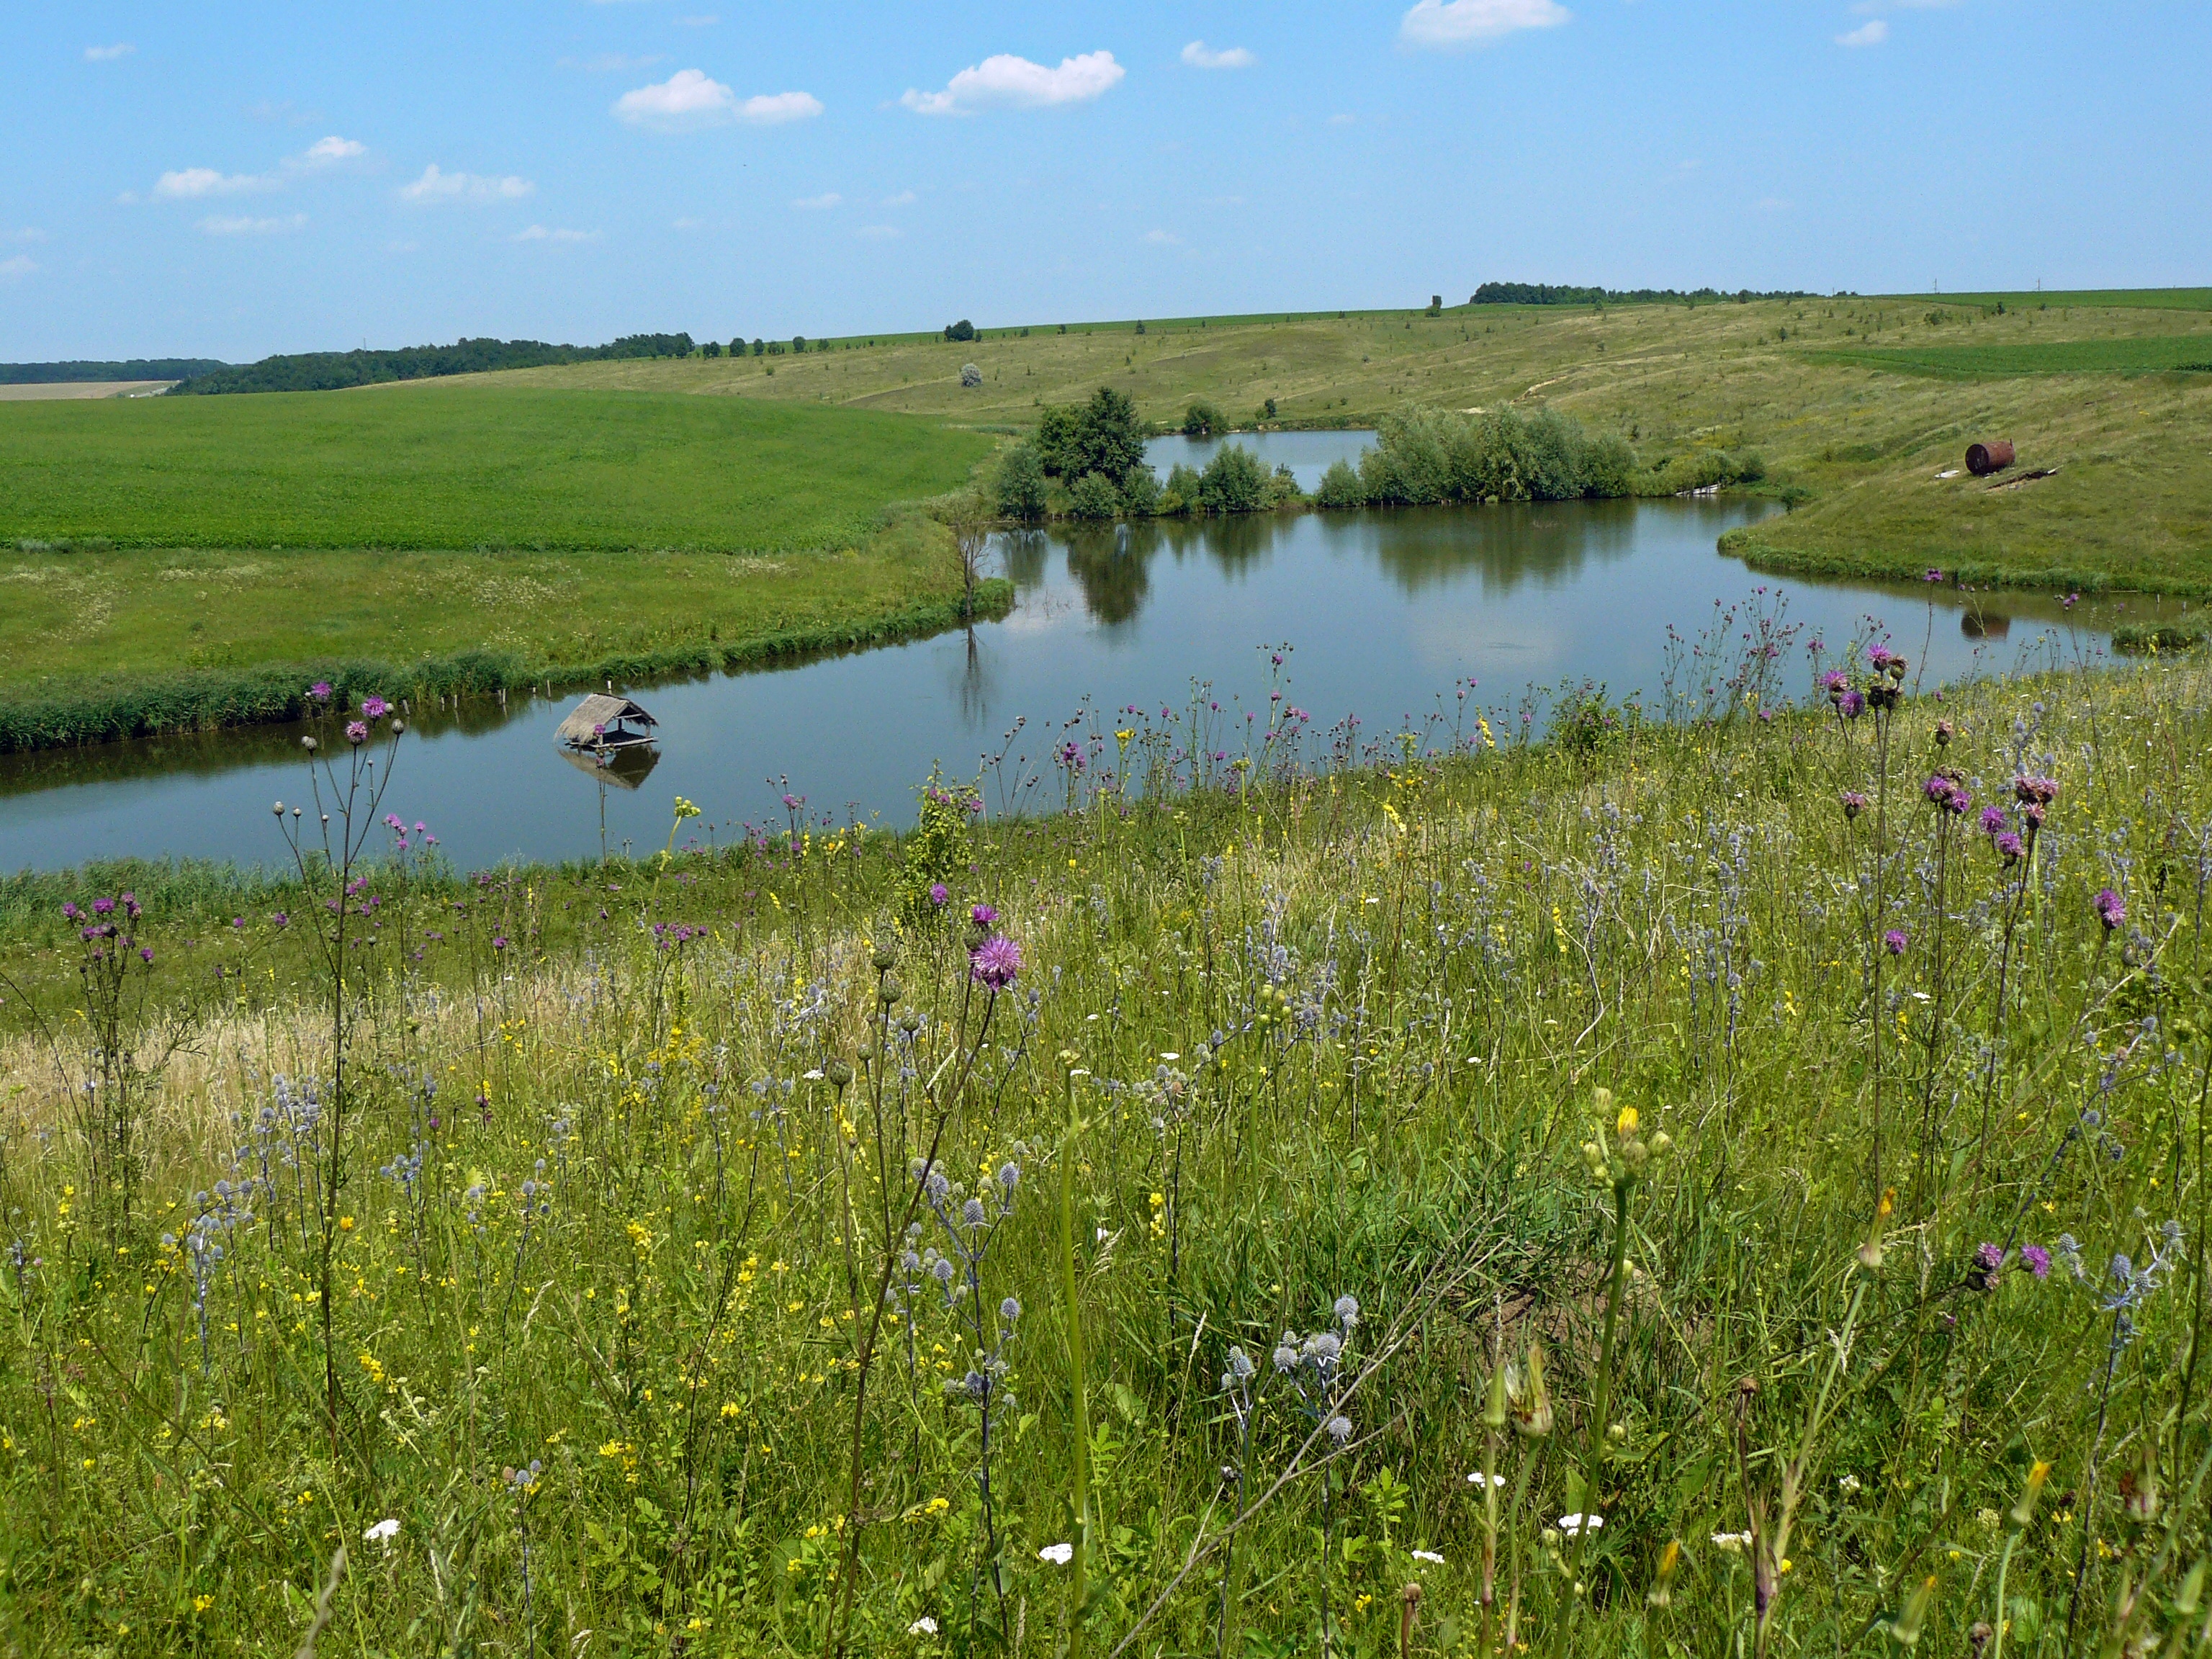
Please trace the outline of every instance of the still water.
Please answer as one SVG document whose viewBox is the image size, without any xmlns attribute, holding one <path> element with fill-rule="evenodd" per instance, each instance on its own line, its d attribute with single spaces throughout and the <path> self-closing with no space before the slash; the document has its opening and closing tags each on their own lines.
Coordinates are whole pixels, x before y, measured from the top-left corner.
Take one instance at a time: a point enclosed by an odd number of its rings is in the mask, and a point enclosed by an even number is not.
<svg viewBox="0 0 2212 1659">
<path fill-rule="evenodd" d="M 986 755 L 1047 773 L 1064 723 L 1088 710 L 1109 731 L 1121 708 L 1185 708 L 1194 682 L 1210 682 L 1226 748 L 1240 748 L 1243 714 L 1267 708 L 1271 653 L 1288 644 L 1281 690 L 1321 732 L 1349 714 L 1373 738 L 1450 706 L 1465 679 L 1503 737 L 1525 687 L 1589 678 L 1621 694 L 1661 690 L 1670 626 L 1689 637 L 1712 623 L 1715 605 L 1787 602 L 1787 617 L 1836 650 L 1876 620 L 1925 677 L 1922 685 L 2102 654 L 2119 612 L 2036 596 L 1805 582 L 1778 584 L 1715 552 L 1718 535 L 1775 509 L 1762 502 L 1662 501 L 1274 516 L 1022 532 L 1003 538 L 997 553 L 1019 595 L 1010 616 L 973 630 L 755 672 L 629 688 L 659 720 L 658 756 L 638 755 L 639 773 L 608 777 L 556 749 L 552 732 L 575 698 L 480 700 L 454 714 L 418 709 L 398 753 L 384 809 L 428 824 L 458 865 L 574 858 L 661 847 L 679 793 L 703 809 L 685 835 L 725 842 L 750 824 L 784 824 L 783 795 L 805 796 L 807 816 L 910 823 L 914 786 L 939 762 L 951 776 L 973 776 Z M 298 729 L 270 727 L 0 759 L 0 869 L 58 867 L 124 855 L 282 862 L 270 804 L 308 799 Z M 1359 447 L 1366 434 L 1270 434 L 1261 459 L 1313 472 Z M 1160 468 L 1197 455 L 1178 438 L 1154 446 Z M 1810 678 L 1798 648 L 1783 683 L 1802 698 Z"/>
</svg>

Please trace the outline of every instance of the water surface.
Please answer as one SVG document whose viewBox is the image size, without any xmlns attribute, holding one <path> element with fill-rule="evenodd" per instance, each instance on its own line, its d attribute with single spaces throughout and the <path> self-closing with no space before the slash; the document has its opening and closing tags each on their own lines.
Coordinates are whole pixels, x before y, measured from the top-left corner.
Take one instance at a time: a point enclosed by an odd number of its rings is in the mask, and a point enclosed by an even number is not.
<svg viewBox="0 0 2212 1659">
<path fill-rule="evenodd" d="M 1001 537 L 998 554 L 1018 594 L 1011 616 L 973 630 L 775 669 L 631 689 L 660 721 L 659 754 L 634 757 L 635 775 L 603 775 L 556 748 L 552 732 L 574 700 L 477 699 L 456 712 L 415 709 L 385 808 L 428 823 L 459 865 L 597 856 L 605 844 L 641 852 L 664 845 L 678 793 L 704 810 L 686 835 L 718 840 L 786 818 L 782 795 L 805 796 L 806 814 L 909 823 L 914 787 L 934 763 L 969 777 L 987 754 L 1045 771 L 1066 721 L 1090 709 L 1087 729 L 1111 731 L 1124 708 L 1184 709 L 1195 682 L 1210 682 L 1224 752 L 1241 747 L 1241 719 L 1267 709 L 1273 655 L 1289 645 L 1279 688 L 1320 732 L 1351 715 L 1368 739 L 1457 704 L 1462 681 L 1506 736 L 1524 687 L 1583 678 L 1656 696 L 1668 672 L 1669 628 L 1693 638 L 1722 605 L 1777 605 L 1804 629 L 1783 672 L 1787 690 L 1806 695 L 1805 638 L 1821 635 L 1832 652 L 1878 622 L 1914 661 L 1923 685 L 2101 653 L 2114 621 L 2149 613 L 2027 595 L 1964 595 L 1949 589 L 1773 581 L 1714 551 L 1720 533 L 1776 510 L 1770 504 L 1723 500 L 1605 502 L 1237 518 L 1019 532 Z M 0 759 L 0 870 L 131 855 L 279 862 L 271 802 L 307 799 L 298 727 L 196 735 Z M 1366 434 L 1266 434 L 1264 459 L 1312 471 L 1359 447 Z"/>
</svg>

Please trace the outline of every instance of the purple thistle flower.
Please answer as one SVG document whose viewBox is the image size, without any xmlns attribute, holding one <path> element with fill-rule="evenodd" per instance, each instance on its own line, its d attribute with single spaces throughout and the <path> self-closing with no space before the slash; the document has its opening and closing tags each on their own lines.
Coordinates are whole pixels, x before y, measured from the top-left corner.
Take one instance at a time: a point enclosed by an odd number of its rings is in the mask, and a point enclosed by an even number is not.
<svg viewBox="0 0 2212 1659">
<path fill-rule="evenodd" d="M 1893 957 L 1900 957 L 1907 948 L 1908 939 L 1905 932 L 1897 929 L 1891 929 L 1885 933 L 1882 939 L 1882 945 L 1887 954 Z"/>
<path fill-rule="evenodd" d="M 994 908 L 986 903 L 979 903 L 971 908 L 970 920 L 976 927 L 988 929 L 999 919 L 999 914 Z"/>
<path fill-rule="evenodd" d="M 1943 574 L 1940 569 L 1934 568 L 1929 568 L 1924 574 L 1923 581 L 1929 583 L 1936 583 L 1943 580 Z"/>
<path fill-rule="evenodd" d="M 281 928 L 289 925 L 289 915 L 282 910 L 272 914 L 270 920 L 273 926 Z"/>
<path fill-rule="evenodd" d="M 1992 837 L 1992 846 L 2007 864 L 2017 861 L 2024 854 L 2024 846 L 2019 836 L 2007 830 Z"/>
<path fill-rule="evenodd" d="M 1980 826 L 1984 834 L 1994 836 L 2004 831 L 2007 827 L 2007 818 L 2002 808 L 1992 805 L 1985 807 L 1980 816 Z"/>
<path fill-rule="evenodd" d="M 1976 1253 L 1976 1261 L 1984 1269 L 1993 1271 L 2002 1266 L 2004 1257 L 2004 1252 L 2002 1247 L 1993 1243 L 1985 1242 L 1979 1246 Z"/>
<path fill-rule="evenodd" d="M 945 884 L 940 882 L 933 884 L 929 890 L 929 899 L 933 907 L 943 908 L 949 901 L 949 890 Z"/>
<path fill-rule="evenodd" d="M 1856 720 L 1864 713 L 1866 706 L 1865 696 L 1855 688 L 1844 691 L 1838 705 L 1840 713 L 1846 720 Z"/>
<path fill-rule="evenodd" d="M 995 992 L 1005 989 L 1013 982 L 1023 964 L 1019 945 L 1004 934 L 993 934 L 970 952 L 970 979 Z"/>
<path fill-rule="evenodd" d="M 2049 778 L 2021 776 L 2014 779 L 2014 798 L 2023 804 L 2036 804 L 2046 806 L 2053 802 L 2059 791 L 2058 783 Z"/>
<path fill-rule="evenodd" d="M 1829 670 L 1820 678 L 1820 687 L 1832 702 L 1838 700 L 1850 687 L 1849 676 L 1844 670 Z"/>
<path fill-rule="evenodd" d="M 502 951 L 507 948 L 508 941 L 503 934 L 497 934 L 492 941 L 492 948 L 496 951 Z"/>
<path fill-rule="evenodd" d="M 2109 887 L 2100 890 L 2094 902 L 2094 908 L 2107 933 L 2117 928 L 2126 918 L 2126 906 L 2118 894 Z"/>
<path fill-rule="evenodd" d="M 358 747 L 368 740 L 368 726 L 363 721 L 355 721 L 348 724 L 345 729 L 345 735 L 349 743 Z"/>
<path fill-rule="evenodd" d="M 1869 803 L 1865 795 L 1858 792 L 1846 791 L 1840 795 L 1840 803 L 1847 820 L 1853 819 L 1866 810 Z"/>
<path fill-rule="evenodd" d="M 388 711 L 388 705 L 381 696 L 372 696 L 364 698 L 361 706 L 361 712 L 367 720 L 373 721 L 381 719 Z"/>
<path fill-rule="evenodd" d="M 310 687 L 310 696 L 319 702 L 328 702 L 333 695 L 332 687 L 328 682 L 319 681 Z"/>
<path fill-rule="evenodd" d="M 113 899 L 102 896 L 93 901 L 92 909 L 94 914 L 102 915 L 112 914 L 115 908 L 115 902 Z"/>
<path fill-rule="evenodd" d="M 143 962 L 150 965 L 154 959 L 154 954 L 150 947 L 142 947 L 139 953 Z"/>
<path fill-rule="evenodd" d="M 2050 1270 L 2051 1260 L 2049 1253 L 2044 1247 L 2035 1244 L 2027 1244 L 2021 1247 L 2020 1253 L 2022 1262 L 2038 1281 L 2047 1279 Z"/>
<path fill-rule="evenodd" d="M 62 914 L 65 919 L 72 922 L 76 921 L 82 914 L 74 902 L 65 902 L 62 908 Z"/>
</svg>

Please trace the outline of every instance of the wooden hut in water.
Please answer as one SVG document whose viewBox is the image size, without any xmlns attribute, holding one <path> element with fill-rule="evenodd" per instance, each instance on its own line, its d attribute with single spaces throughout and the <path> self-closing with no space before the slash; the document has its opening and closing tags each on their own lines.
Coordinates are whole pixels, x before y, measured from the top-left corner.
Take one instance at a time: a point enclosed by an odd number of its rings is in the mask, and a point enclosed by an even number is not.
<svg viewBox="0 0 2212 1659">
<path fill-rule="evenodd" d="M 623 696 L 592 694 L 584 698 L 556 729 L 556 740 L 573 750 L 605 756 L 617 750 L 653 743 L 651 730 L 659 723 L 638 704 Z"/>
</svg>

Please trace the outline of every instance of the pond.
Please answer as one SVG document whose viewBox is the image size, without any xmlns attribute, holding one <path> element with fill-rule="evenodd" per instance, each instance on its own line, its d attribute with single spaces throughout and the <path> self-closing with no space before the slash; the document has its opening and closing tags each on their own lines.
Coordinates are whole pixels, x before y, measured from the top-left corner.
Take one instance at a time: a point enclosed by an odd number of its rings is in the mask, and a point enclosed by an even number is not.
<svg viewBox="0 0 2212 1659">
<path fill-rule="evenodd" d="M 1046 786 L 993 792 L 993 808 L 1060 799 L 1048 758 L 1080 715 L 1083 731 L 1111 732 L 1123 708 L 1184 711 L 1204 684 L 1224 754 L 1242 750 L 1244 716 L 1265 720 L 1272 690 L 1310 716 L 1308 754 L 1326 754 L 1329 728 L 1354 715 L 1363 744 L 1461 705 L 1463 682 L 1504 739 L 1514 733 L 1525 688 L 1589 678 L 1621 695 L 1661 692 L 1674 648 L 1715 624 L 1717 608 L 1774 609 L 1802 626 L 1780 684 L 1801 698 L 1810 683 L 1802 644 L 1817 635 L 1832 651 L 1882 625 L 1927 687 L 1968 676 L 2100 656 L 2123 611 L 2032 595 L 1964 595 L 1949 589 L 1773 580 L 1715 552 L 1718 535 L 1777 510 L 1771 504 L 1720 499 L 1291 514 L 1012 532 L 997 552 L 1018 592 L 1012 614 L 974 630 L 753 672 L 630 688 L 660 721 L 658 750 L 611 777 L 557 750 L 552 732 L 577 696 L 476 700 L 456 712 L 418 710 L 397 757 L 386 810 L 426 823 L 462 867 L 659 848 L 679 793 L 703 809 L 685 834 L 706 843 L 787 821 L 782 796 L 805 797 L 807 817 L 908 823 L 916 785 L 938 762 L 950 777 L 974 777 L 986 757 L 1005 756 L 995 786 L 1024 769 Z M 125 856 L 281 862 L 270 804 L 307 799 L 298 728 L 265 727 L 0 759 L 0 869 L 51 868 Z M 1370 434 L 1266 434 L 1261 458 L 1312 475 Z M 1162 470 L 1194 447 L 1178 437 L 1154 447 Z"/>
</svg>

